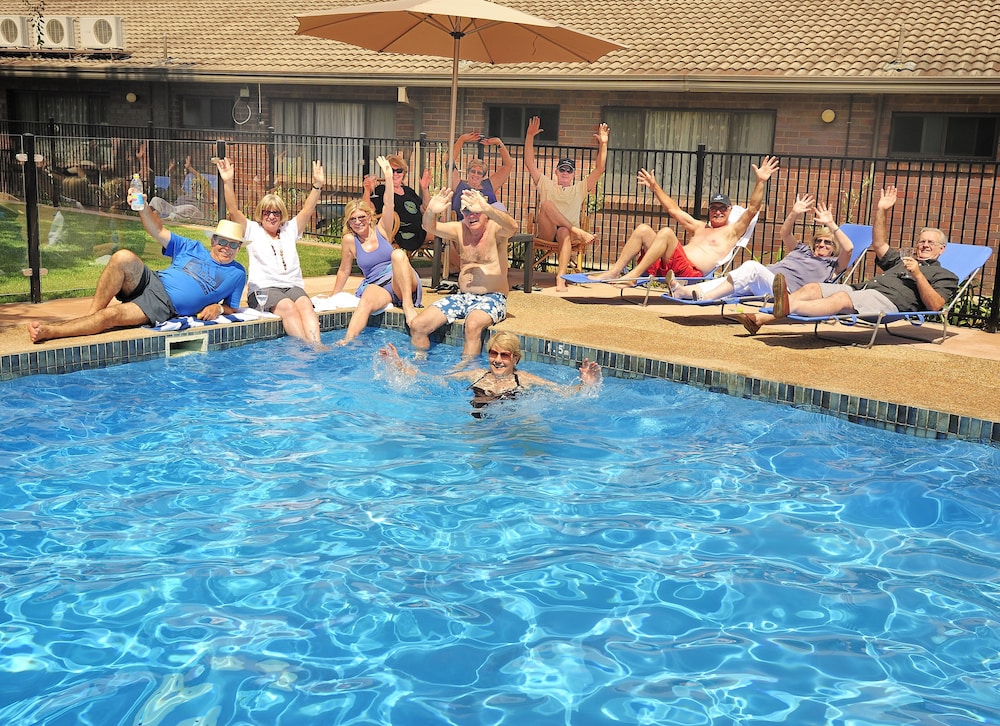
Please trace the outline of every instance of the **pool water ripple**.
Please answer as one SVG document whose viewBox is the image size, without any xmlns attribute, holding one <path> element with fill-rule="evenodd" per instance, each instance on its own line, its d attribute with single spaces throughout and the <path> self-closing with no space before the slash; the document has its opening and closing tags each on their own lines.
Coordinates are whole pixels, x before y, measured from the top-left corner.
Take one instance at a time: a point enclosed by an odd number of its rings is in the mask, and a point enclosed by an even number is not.
<svg viewBox="0 0 1000 726">
<path fill-rule="evenodd" d="M 965 443 L 913 439 L 795 410 L 741 401 L 659 381 L 607 381 L 596 398 L 542 393 L 496 407 L 485 420 L 472 419 L 465 384 L 402 380 L 380 369 L 374 352 L 385 340 L 408 344 L 395 332 L 367 331 L 360 344 L 317 355 L 284 340 L 223 352 L 54 377 L 36 376 L 2 384 L 0 463 L 0 724 L 516 724 L 866 724 L 1000 722 L 998 596 L 998 451 Z M 440 374 L 457 361 L 457 351 L 439 345 L 422 368 Z M 573 370 L 524 364 L 530 371 L 571 384 Z"/>
</svg>

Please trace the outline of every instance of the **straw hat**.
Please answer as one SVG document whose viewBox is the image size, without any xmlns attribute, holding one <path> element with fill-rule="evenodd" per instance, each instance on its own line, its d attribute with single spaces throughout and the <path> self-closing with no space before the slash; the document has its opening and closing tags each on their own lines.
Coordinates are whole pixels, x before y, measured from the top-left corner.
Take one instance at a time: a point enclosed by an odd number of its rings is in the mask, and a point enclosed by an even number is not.
<svg viewBox="0 0 1000 726">
<path fill-rule="evenodd" d="M 237 223 L 227 219 L 219 220 L 216 230 L 209 236 L 218 236 L 230 240 L 240 242 L 244 242 L 244 227 Z"/>
</svg>

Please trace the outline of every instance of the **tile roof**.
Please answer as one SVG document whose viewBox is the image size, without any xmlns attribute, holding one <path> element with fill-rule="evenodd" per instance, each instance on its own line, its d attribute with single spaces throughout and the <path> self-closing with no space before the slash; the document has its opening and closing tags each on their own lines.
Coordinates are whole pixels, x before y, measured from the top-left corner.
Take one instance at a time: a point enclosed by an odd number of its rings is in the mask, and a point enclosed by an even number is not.
<svg viewBox="0 0 1000 726">
<path fill-rule="evenodd" d="M 842 90 L 989 90 L 1000 87 L 1000 0 L 913 0 L 909 2 L 874 4 L 866 0 L 760 0 L 752 5 L 742 0 L 660 0 L 618 3 L 607 7 L 571 0 L 508 0 L 505 4 L 626 45 L 592 64 L 462 64 L 461 75 L 463 85 L 501 85 L 516 81 L 595 88 L 687 88 L 691 90 L 807 90 L 840 84 Z M 67 57 L 0 53 L 0 74 L 74 68 L 85 75 L 109 71 L 150 78 L 234 80 L 234 76 L 296 83 L 323 80 L 340 83 L 437 85 L 450 75 L 450 61 L 440 58 L 383 54 L 328 40 L 296 35 L 296 14 L 357 3 L 329 0 L 321 6 L 291 3 L 278 6 L 250 0 L 136 0 L 126 3 L 103 0 L 46 0 L 46 16 L 112 14 L 123 16 L 128 56 L 111 59 L 77 54 Z M 23 2 L 0 0 L 0 14 L 25 14 Z"/>
</svg>

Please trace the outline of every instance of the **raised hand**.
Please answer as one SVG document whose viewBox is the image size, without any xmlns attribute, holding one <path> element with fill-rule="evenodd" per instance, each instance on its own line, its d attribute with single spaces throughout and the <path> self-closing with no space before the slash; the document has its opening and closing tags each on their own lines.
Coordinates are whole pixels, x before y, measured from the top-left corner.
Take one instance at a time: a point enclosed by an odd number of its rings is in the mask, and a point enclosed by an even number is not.
<svg viewBox="0 0 1000 726">
<path fill-rule="evenodd" d="M 600 384 L 602 380 L 602 371 L 600 366 L 596 362 L 585 358 L 581 365 L 580 372 L 581 384 L 590 386 Z"/>
<path fill-rule="evenodd" d="M 800 215 L 804 214 L 812 210 L 814 206 L 815 197 L 809 194 L 801 195 L 802 196 L 797 195 L 792 210 L 795 214 Z"/>
<path fill-rule="evenodd" d="M 884 210 L 891 208 L 896 203 L 898 196 L 897 188 L 893 185 L 885 185 L 880 191 L 880 197 L 876 208 Z"/>
<path fill-rule="evenodd" d="M 428 202 L 427 207 L 427 211 L 436 215 L 441 213 L 450 208 L 450 202 L 454 192 L 449 188 L 444 188 L 437 192 Z"/>
<path fill-rule="evenodd" d="M 540 117 L 534 115 L 529 121 L 527 129 L 527 136 L 532 138 L 539 134 L 542 130 L 540 123 Z"/>
<path fill-rule="evenodd" d="M 228 157 L 217 159 L 216 165 L 218 169 L 219 175 L 223 182 L 225 184 L 233 181 L 235 176 L 235 169 L 232 163 Z"/>
<path fill-rule="evenodd" d="M 816 205 L 814 217 L 816 222 L 824 226 L 828 226 L 835 223 L 832 210 L 826 205 L 821 203 Z"/>
<path fill-rule="evenodd" d="M 778 171 L 779 163 L 777 157 L 764 157 L 759 167 L 751 164 L 751 168 L 757 178 L 758 182 L 765 182 L 769 180 L 773 174 Z"/>
<path fill-rule="evenodd" d="M 388 160 L 385 156 L 380 155 L 376 157 L 376 162 L 381 172 L 384 179 L 388 181 L 392 179 L 392 175 L 391 166 Z"/>
<path fill-rule="evenodd" d="M 462 195 L 462 207 L 467 209 L 472 212 L 481 214 L 486 212 L 490 206 L 485 196 L 477 190 L 471 189 L 466 189 Z"/>
<path fill-rule="evenodd" d="M 313 160 L 312 164 L 313 178 L 313 186 L 318 186 L 322 187 L 325 183 L 325 172 L 320 161 Z"/>
<path fill-rule="evenodd" d="M 609 128 L 606 123 L 601 123 L 598 127 L 598 131 L 593 135 L 599 145 L 607 145 L 609 138 Z"/>
<path fill-rule="evenodd" d="M 422 190 L 426 190 L 429 189 L 432 179 L 431 170 L 428 168 L 423 171 L 423 172 L 420 178 L 419 183 Z"/>
<path fill-rule="evenodd" d="M 654 174 L 644 169 L 640 169 L 637 175 L 637 180 L 638 184 L 652 190 L 658 187 Z"/>
</svg>

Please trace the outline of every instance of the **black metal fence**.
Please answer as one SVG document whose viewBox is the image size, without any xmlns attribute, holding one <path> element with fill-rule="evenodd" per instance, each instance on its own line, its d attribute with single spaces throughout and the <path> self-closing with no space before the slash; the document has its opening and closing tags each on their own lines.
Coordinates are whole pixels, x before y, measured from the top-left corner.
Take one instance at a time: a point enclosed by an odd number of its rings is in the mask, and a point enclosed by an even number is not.
<svg viewBox="0 0 1000 726">
<path fill-rule="evenodd" d="M 251 215 L 260 196 L 272 190 L 282 195 L 292 210 L 298 208 L 311 186 L 313 159 L 323 163 L 328 181 L 309 232 L 327 241 L 339 241 L 344 204 L 361 195 L 364 175 L 377 173 L 376 156 L 398 152 L 410 161 L 410 185 L 415 187 L 423 169 L 431 169 L 433 189 L 449 185 L 446 143 L 423 139 L 366 139 L 286 135 L 272 132 L 219 132 L 159 128 L 17 123 L 0 120 L 0 193 L 13 202 L 24 201 L 24 166 L 15 156 L 25 148 L 24 134 L 32 134 L 37 156 L 37 190 L 41 205 L 89 210 L 112 216 L 129 214 L 124 201 L 130 176 L 139 172 L 151 197 L 162 199 L 161 214 L 168 219 L 212 225 L 225 212 L 212 157 L 228 156 L 235 163 L 237 195 L 245 213 Z M 995 252 L 955 322 L 996 331 L 1000 304 L 997 245 L 1000 207 L 997 162 L 801 156 L 782 158 L 780 171 L 772 180 L 752 244 L 742 255 L 770 263 L 781 257 L 780 226 L 798 194 L 808 193 L 830 206 L 839 222 L 870 223 L 874 204 L 883 185 L 897 185 L 901 198 L 890 215 L 890 239 L 913 240 L 923 226 L 941 227 L 952 241 L 991 246 Z M 610 149 L 606 171 L 586 206 L 599 242 L 588 251 L 584 265 L 597 270 L 613 261 L 629 233 L 641 223 L 676 226 L 647 191 L 635 182 L 640 167 L 652 171 L 668 194 L 695 217 L 704 217 L 710 194 L 722 190 L 738 204 L 746 204 L 755 181 L 751 166 L 761 160 L 755 155 L 709 152 L 703 147 L 691 150 Z M 519 163 L 498 195 L 521 225 L 534 214 L 535 194 L 528 174 Z M 535 150 L 540 169 L 549 174 L 561 156 L 576 157 L 578 173 L 585 176 L 595 163 L 595 147 L 541 147 Z M 466 147 L 459 169 L 476 153 L 493 169 L 500 163 L 491 147 Z M 811 220 L 800 221 L 799 234 L 809 234 Z M 875 267 L 870 259 L 861 274 L 871 274 Z M 509 148 L 516 161 L 521 158 L 522 148 Z M 42 220 L 40 234 L 48 233 Z"/>
</svg>

